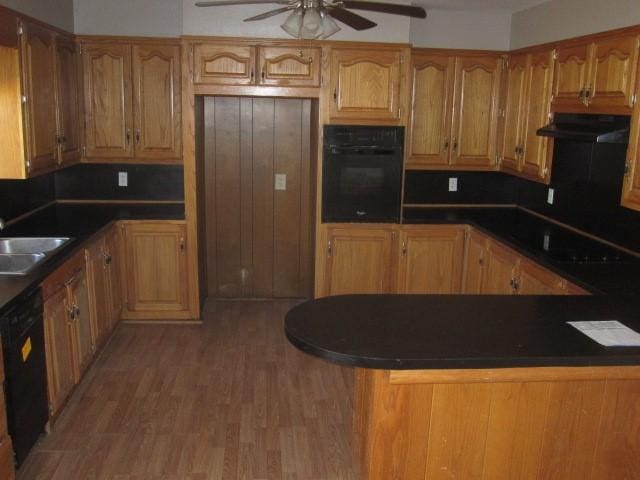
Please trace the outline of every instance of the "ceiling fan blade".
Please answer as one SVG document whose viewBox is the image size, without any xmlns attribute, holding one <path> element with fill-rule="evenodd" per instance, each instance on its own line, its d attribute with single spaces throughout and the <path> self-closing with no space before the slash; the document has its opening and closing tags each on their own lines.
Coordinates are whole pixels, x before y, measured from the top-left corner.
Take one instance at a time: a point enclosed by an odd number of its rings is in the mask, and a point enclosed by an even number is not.
<svg viewBox="0 0 640 480">
<path fill-rule="evenodd" d="M 209 1 L 199 1 L 194 4 L 199 7 L 222 6 L 233 5 L 256 4 L 286 4 L 290 3 L 289 0 L 213 0 Z"/>
<path fill-rule="evenodd" d="M 377 26 L 377 24 L 361 16 L 339 7 L 335 7 L 330 5 L 326 5 L 328 14 L 335 19 L 357 30 L 365 30 Z"/>
<path fill-rule="evenodd" d="M 255 16 L 244 19 L 245 22 L 261 20 L 289 11 L 294 9 L 296 7 L 283 7 L 277 9 L 266 12 Z"/>
<path fill-rule="evenodd" d="M 401 15 L 419 18 L 426 18 L 426 12 L 424 8 L 415 6 L 386 3 L 375 2 L 360 0 L 340 0 L 339 4 L 340 4 L 346 8 L 379 12 L 383 13 Z"/>
</svg>

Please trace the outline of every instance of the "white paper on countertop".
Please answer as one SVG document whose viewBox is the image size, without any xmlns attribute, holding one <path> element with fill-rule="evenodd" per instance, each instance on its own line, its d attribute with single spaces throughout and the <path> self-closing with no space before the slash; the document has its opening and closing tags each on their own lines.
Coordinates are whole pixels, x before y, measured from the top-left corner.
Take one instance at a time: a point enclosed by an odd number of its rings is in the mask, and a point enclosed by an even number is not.
<svg viewBox="0 0 640 480">
<path fill-rule="evenodd" d="M 605 321 L 576 321 L 567 323 L 600 344 L 607 347 L 618 346 L 640 346 L 640 333 L 633 330 L 616 320 L 609 320 Z"/>
</svg>

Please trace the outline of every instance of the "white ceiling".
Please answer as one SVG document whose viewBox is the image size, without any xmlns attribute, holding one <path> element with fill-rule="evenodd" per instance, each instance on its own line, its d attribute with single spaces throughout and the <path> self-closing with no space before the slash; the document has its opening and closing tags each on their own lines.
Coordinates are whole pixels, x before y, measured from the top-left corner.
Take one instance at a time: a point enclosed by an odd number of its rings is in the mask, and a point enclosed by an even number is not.
<svg viewBox="0 0 640 480">
<path fill-rule="evenodd" d="M 506 13 L 512 13 L 527 9 L 545 2 L 546 0 L 414 0 L 412 3 L 423 6 L 427 8 L 432 8 L 445 10 L 488 11 L 498 11 Z"/>
</svg>

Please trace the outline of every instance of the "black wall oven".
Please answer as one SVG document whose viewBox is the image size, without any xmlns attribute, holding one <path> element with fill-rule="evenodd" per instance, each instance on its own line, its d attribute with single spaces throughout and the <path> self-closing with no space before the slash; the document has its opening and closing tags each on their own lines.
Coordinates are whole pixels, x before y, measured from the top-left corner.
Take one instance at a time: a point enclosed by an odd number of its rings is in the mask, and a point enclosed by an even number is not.
<svg viewBox="0 0 640 480">
<path fill-rule="evenodd" d="M 404 133 L 404 127 L 325 125 L 324 130 L 323 156 L 322 207 L 322 222 L 399 222 L 400 218 Z"/>
</svg>

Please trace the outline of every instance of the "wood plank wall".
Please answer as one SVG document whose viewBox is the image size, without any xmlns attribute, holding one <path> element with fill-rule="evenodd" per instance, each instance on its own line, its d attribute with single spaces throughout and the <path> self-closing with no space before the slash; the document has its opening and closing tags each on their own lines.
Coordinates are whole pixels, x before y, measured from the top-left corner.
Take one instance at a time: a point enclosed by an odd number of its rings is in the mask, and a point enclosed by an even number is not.
<svg viewBox="0 0 640 480">
<path fill-rule="evenodd" d="M 204 102 L 204 166 L 207 275 L 208 295 L 216 297 L 249 297 L 266 298 L 307 297 L 311 295 L 313 273 L 311 267 L 312 250 L 313 200 L 311 155 L 312 135 L 312 100 L 239 97 L 205 97 Z M 275 173 L 286 174 L 286 190 L 274 190 Z"/>
</svg>

